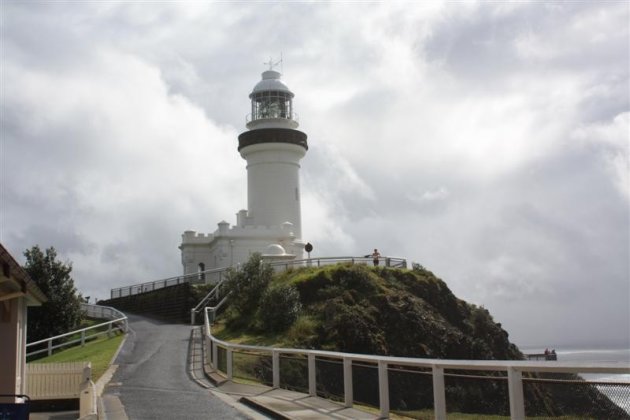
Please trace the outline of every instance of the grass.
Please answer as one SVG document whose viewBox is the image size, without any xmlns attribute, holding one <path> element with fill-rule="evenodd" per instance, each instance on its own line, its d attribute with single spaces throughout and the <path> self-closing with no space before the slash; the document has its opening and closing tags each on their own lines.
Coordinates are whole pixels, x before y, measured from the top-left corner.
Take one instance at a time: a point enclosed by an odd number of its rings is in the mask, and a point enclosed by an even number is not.
<svg viewBox="0 0 630 420">
<path fill-rule="evenodd" d="M 95 383 L 108 368 L 112 359 L 119 347 L 123 339 L 124 335 L 120 333 L 111 338 L 103 337 L 91 341 L 82 347 L 80 346 L 70 348 L 33 362 L 31 363 L 49 363 L 90 361 L 92 365 L 92 379 Z"/>
<path fill-rule="evenodd" d="M 212 325 L 212 335 L 222 340 L 228 341 L 234 344 L 254 345 L 272 347 L 279 347 L 285 344 L 285 332 L 275 333 L 262 333 L 256 334 L 244 329 L 227 330 L 223 320 L 220 320 Z"/>
</svg>

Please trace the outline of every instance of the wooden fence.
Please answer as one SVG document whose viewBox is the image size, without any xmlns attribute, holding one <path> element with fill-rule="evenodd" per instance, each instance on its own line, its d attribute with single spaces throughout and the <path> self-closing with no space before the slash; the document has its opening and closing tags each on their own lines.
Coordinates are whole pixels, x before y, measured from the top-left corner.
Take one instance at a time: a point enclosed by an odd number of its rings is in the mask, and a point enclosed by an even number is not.
<svg viewBox="0 0 630 420">
<path fill-rule="evenodd" d="M 81 387 L 85 382 L 91 378 L 91 362 L 68 362 L 66 363 L 28 363 L 26 366 L 26 394 L 33 400 L 70 399 L 80 398 Z"/>
</svg>

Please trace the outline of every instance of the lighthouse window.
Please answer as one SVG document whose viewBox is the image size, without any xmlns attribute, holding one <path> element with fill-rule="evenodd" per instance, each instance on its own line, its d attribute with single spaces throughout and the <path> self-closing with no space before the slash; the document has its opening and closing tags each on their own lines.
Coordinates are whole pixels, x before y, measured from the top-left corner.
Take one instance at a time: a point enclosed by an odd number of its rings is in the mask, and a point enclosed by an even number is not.
<svg viewBox="0 0 630 420">
<path fill-rule="evenodd" d="M 291 98 L 289 93 L 277 91 L 265 91 L 256 93 L 252 99 L 252 115 L 253 119 L 280 118 L 292 119 L 291 104 Z"/>
</svg>

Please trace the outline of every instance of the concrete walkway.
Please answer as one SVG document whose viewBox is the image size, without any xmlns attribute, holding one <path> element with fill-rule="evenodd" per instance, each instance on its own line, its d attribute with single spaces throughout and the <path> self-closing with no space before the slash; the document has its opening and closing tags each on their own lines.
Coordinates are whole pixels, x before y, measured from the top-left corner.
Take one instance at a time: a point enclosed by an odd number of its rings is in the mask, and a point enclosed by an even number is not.
<svg viewBox="0 0 630 420">
<path fill-rule="evenodd" d="M 379 418 L 377 415 L 353 408 L 348 408 L 341 404 L 325 399 L 298 392 L 281 389 L 276 389 L 266 386 L 260 385 L 242 384 L 226 380 L 211 369 L 204 361 L 201 328 L 195 328 L 191 333 L 191 369 L 194 377 L 198 377 L 210 386 L 212 391 L 215 395 L 224 395 L 232 399 L 255 409 L 273 418 L 280 419 L 320 419 L 324 418 L 337 419 L 374 419 Z"/>
<path fill-rule="evenodd" d="M 175 419 L 251 419 L 255 420 L 274 419 L 376 419 L 377 415 L 352 408 L 346 408 L 341 404 L 297 392 L 260 385 L 241 384 L 226 380 L 210 370 L 204 362 L 201 328 L 178 324 L 168 324 L 135 315 L 128 315 L 130 331 L 119 352 L 114 363 L 97 383 L 97 393 L 101 394 L 98 404 L 99 420 L 125 420 L 170 418 Z M 75 419 L 79 416 L 78 412 L 31 413 L 32 420 L 58 420 Z"/>
</svg>

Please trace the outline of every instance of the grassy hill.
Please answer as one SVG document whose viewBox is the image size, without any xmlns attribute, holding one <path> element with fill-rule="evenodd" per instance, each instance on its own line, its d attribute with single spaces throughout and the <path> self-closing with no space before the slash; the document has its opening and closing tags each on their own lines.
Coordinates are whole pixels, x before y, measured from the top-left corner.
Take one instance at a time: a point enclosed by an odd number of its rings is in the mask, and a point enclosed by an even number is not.
<svg viewBox="0 0 630 420">
<path fill-rule="evenodd" d="M 273 275 L 271 268 L 260 263 L 260 256 L 255 256 L 237 273 L 233 273 L 227 285 L 232 292 L 230 304 L 219 327 L 213 330 L 218 337 L 227 341 L 270 346 L 308 348 L 377 355 L 455 359 L 501 360 L 522 360 L 524 355 L 509 341 L 508 334 L 486 309 L 457 298 L 443 281 L 424 268 L 416 265 L 413 270 L 343 264 L 320 267 L 304 267 Z M 540 383 L 527 385 L 525 391 L 530 415 L 559 415 L 588 413 L 595 418 L 626 418 L 623 412 L 592 386 L 583 384 L 550 387 Z M 492 373 L 478 372 L 488 380 L 468 380 L 449 377 L 447 383 L 447 401 L 450 409 L 462 412 L 507 415 L 509 411 L 506 381 Z M 428 409 L 433 405 L 430 377 L 393 372 L 390 379 L 390 391 L 393 398 L 392 407 L 398 406 L 406 411 Z M 378 397 L 374 392 L 374 369 L 354 369 L 355 397 L 376 406 Z M 318 390 L 334 395 L 343 381 L 338 367 L 327 368 L 318 366 Z M 253 360 L 247 370 L 264 381 L 270 374 L 269 360 Z M 304 378 L 296 364 L 293 380 L 299 389 Z M 554 375 L 556 379 L 580 380 L 576 375 Z"/>
<path fill-rule="evenodd" d="M 276 299 L 269 308 L 259 307 L 245 313 L 229 309 L 226 315 L 226 328 L 220 332 L 221 336 L 232 339 L 245 335 L 245 342 L 269 343 L 357 353 L 398 356 L 440 358 L 518 360 L 523 358 L 518 348 L 509 342 L 508 335 L 484 308 L 468 303 L 454 296 L 446 284 L 429 271 L 422 268 L 412 270 L 340 264 L 331 266 L 304 268 L 290 270 L 272 278 L 268 287 L 284 290 L 289 287 L 295 288 L 299 295 L 300 310 L 294 322 L 282 329 L 267 328 L 259 321 L 263 312 L 274 312 L 282 305 Z"/>
</svg>

